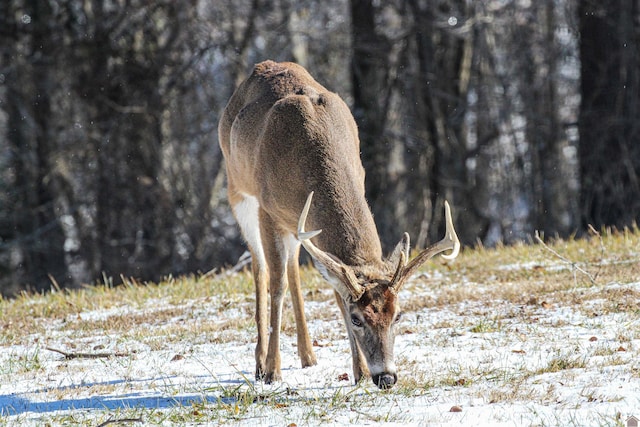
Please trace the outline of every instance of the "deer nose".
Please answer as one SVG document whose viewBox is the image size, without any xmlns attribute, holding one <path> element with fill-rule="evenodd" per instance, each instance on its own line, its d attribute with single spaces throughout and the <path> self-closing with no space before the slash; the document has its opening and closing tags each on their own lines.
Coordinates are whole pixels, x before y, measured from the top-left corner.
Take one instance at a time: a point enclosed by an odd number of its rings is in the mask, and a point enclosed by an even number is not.
<svg viewBox="0 0 640 427">
<path fill-rule="evenodd" d="M 381 389 L 388 389 L 392 388 L 395 384 L 397 380 L 397 376 L 394 372 L 393 374 L 387 373 L 377 374 L 372 376 L 373 382 Z"/>
</svg>

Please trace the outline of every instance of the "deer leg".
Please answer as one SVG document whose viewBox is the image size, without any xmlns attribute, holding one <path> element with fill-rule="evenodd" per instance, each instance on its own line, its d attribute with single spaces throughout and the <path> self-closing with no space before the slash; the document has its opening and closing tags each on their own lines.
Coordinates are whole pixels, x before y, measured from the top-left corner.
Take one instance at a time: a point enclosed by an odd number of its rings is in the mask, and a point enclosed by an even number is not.
<svg viewBox="0 0 640 427">
<path fill-rule="evenodd" d="M 350 344 L 352 356 L 352 363 L 354 379 L 354 382 L 357 383 L 364 377 L 370 376 L 366 360 L 352 331 L 350 315 L 347 310 L 344 302 L 341 296 L 338 292 L 334 291 L 338 305 L 343 316 Z"/>
<path fill-rule="evenodd" d="M 256 295 L 256 308 L 255 317 L 258 335 L 255 353 L 255 359 L 256 363 L 255 376 L 256 380 L 264 380 L 267 370 L 266 364 L 267 354 L 267 345 L 269 337 L 268 320 L 268 274 L 265 268 L 260 266 L 258 262 L 252 260 L 252 266 Z"/>
<path fill-rule="evenodd" d="M 316 365 L 317 361 L 312 345 L 307 326 L 304 309 L 304 303 L 302 294 L 299 270 L 299 253 L 300 245 L 293 235 L 289 235 L 286 240 L 286 244 L 289 248 L 288 253 L 287 270 L 288 282 L 292 299 L 293 306 L 296 325 L 298 354 L 303 368 Z"/>
<path fill-rule="evenodd" d="M 265 212 L 261 211 L 260 219 L 261 229 L 261 234 L 267 263 L 269 267 L 270 316 L 269 338 L 266 362 L 266 369 L 264 380 L 267 383 L 281 380 L 281 369 L 280 338 L 282 311 L 284 298 L 287 288 L 286 259 L 286 249 L 281 234 L 277 231 L 275 226 Z"/>
<path fill-rule="evenodd" d="M 258 336 L 255 352 L 256 367 L 255 376 L 257 380 L 262 380 L 266 373 L 266 368 L 268 333 L 268 287 L 269 273 L 260 235 L 259 204 L 256 198 L 248 195 L 244 195 L 234 190 L 233 182 L 230 178 L 229 185 L 229 198 L 232 205 L 234 214 L 252 255 L 252 269 L 256 294 L 256 310 L 255 314 Z"/>
</svg>

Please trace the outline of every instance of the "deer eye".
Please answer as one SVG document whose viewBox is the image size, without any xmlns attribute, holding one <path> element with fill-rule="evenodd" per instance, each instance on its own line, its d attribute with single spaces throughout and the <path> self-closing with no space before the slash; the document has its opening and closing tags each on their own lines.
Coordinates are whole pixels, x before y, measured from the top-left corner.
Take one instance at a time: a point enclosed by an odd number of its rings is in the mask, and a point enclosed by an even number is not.
<svg viewBox="0 0 640 427">
<path fill-rule="evenodd" d="M 354 326 L 358 327 L 362 327 L 363 323 L 361 319 L 355 315 L 351 315 L 351 322 Z"/>
<path fill-rule="evenodd" d="M 394 323 L 399 323 L 404 313 L 403 312 L 399 312 L 399 314 L 398 312 L 394 321 Z"/>
</svg>

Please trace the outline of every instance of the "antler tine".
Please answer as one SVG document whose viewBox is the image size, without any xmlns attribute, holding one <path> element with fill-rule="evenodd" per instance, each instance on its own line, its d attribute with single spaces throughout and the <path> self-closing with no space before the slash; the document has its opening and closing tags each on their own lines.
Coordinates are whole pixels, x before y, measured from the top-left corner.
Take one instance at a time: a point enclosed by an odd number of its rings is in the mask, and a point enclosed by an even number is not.
<svg viewBox="0 0 640 427">
<path fill-rule="evenodd" d="M 298 222 L 297 235 L 298 239 L 311 256 L 329 269 L 332 270 L 339 270 L 337 263 L 326 253 L 315 246 L 310 239 L 316 236 L 322 232 L 322 229 L 306 232 L 304 230 L 308 214 L 314 193 L 312 190 L 308 196 Z"/>
<path fill-rule="evenodd" d="M 458 256 L 460 249 L 461 245 L 456 233 L 453 223 L 452 219 L 451 210 L 448 201 L 445 200 L 444 204 L 445 210 L 445 222 L 446 226 L 445 237 L 439 244 L 448 243 L 451 245 L 452 252 L 447 255 L 440 255 L 444 258 L 448 260 L 453 260 Z M 448 247 L 443 250 L 449 249 Z"/>
<path fill-rule="evenodd" d="M 389 286 L 392 290 L 396 290 L 396 285 L 401 283 L 403 275 L 404 267 L 406 263 L 407 255 L 403 252 L 401 252 L 399 258 L 397 266 L 395 271 L 390 282 Z"/>
<path fill-rule="evenodd" d="M 314 193 L 312 190 L 308 196 L 298 222 L 297 233 L 298 238 L 306 249 L 305 241 L 308 241 L 322 232 L 322 229 L 306 232 L 304 231 L 306 220 Z"/>
<path fill-rule="evenodd" d="M 414 258 L 400 273 L 395 273 L 392 287 L 397 291 L 412 274 L 423 264 L 428 260 L 439 253 L 451 250 L 451 254 L 442 255 L 443 258 L 450 260 L 456 258 L 459 253 L 461 246 L 453 225 L 451 210 L 447 200 L 444 204 L 445 210 L 445 222 L 446 226 L 445 237 L 440 241 L 428 247 Z"/>
<path fill-rule="evenodd" d="M 362 295 L 365 289 L 359 285 L 352 270 L 347 266 L 338 261 L 334 257 L 318 248 L 312 243 L 310 239 L 320 234 L 323 230 L 317 230 L 306 232 L 304 230 L 307 218 L 314 192 L 312 191 L 308 196 L 298 222 L 297 233 L 297 238 L 310 255 L 333 275 L 339 279 L 337 283 L 331 283 L 335 290 L 346 300 L 350 298 L 357 301 Z M 340 279 L 344 279 L 343 283 Z"/>
</svg>

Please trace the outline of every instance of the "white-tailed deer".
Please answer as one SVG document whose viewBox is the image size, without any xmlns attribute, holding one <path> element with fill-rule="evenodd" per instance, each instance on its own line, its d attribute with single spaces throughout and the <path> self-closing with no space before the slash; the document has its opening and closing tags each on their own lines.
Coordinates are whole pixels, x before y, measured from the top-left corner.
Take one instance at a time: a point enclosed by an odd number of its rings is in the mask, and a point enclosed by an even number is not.
<svg viewBox="0 0 640 427">
<path fill-rule="evenodd" d="M 426 249 L 409 263 L 409 237 L 406 233 L 389 258 L 383 259 L 377 230 L 365 198 L 364 171 L 360 160 L 358 130 L 349 109 L 339 96 L 325 89 L 302 67 L 296 64 L 266 61 L 256 65 L 252 73 L 237 89 L 223 112 L 219 125 L 219 139 L 226 163 L 229 201 L 251 253 L 256 292 L 256 318 L 258 334 L 256 352 L 256 378 L 269 382 L 281 379 L 279 341 L 283 300 L 288 286 L 291 292 L 297 330 L 297 346 L 303 367 L 314 365 L 316 360 L 307 329 L 300 285 L 298 258 L 301 243 L 309 253 L 317 268 L 334 289 L 346 326 L 352 353 L 354 381 L 370 374 L 374 383 L 381 388 L 391 388 L 397 381 L 393 347 L 395 336 L 394 327 L 400 316 L 397 294 L 405 282 L 426 260 L 441 252 L 453 250 L 446 258 L 453 259 L 458 255 L 460 245 L 453 227 L 449 207 L 445 202 L 446 235 L 443 240 Z M 315 231 L 305 232 L 306 223 Z"/>
</svg>

